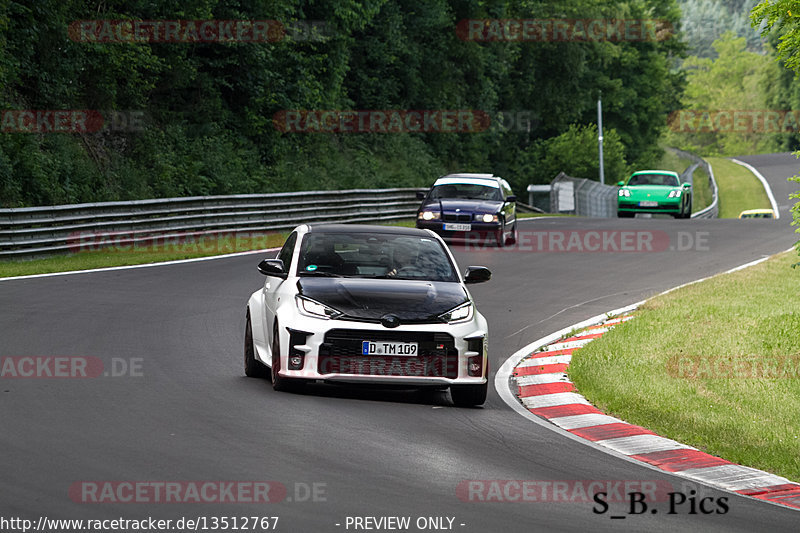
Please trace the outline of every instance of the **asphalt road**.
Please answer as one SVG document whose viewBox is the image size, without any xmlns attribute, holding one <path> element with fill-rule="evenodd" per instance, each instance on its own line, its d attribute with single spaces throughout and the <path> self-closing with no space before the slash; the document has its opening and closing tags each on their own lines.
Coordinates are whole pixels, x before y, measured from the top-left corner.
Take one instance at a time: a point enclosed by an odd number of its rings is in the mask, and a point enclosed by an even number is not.
<svg viewBox="0 0 800 533">
<path fill-rule="evenodd" d="M 455 489 L 464 480 L 653 480 L 673 483 L 677 491 L 690 489 L 677 478 L 608 455 L 532 423 L 510 410 L 493 389 L 484 408 L 464 409 L 452 407 L 446 394 L 421 391 L 352 389 L 323 385 L 310 387 L 305 394 L 274 393 L 268 381 L 244 378 L 241 359 L 245 301 L 264 281 L 255 268 L 260 256 L 253 255 L 184 264 L 0 282 L 0 356 L 87 356 L 102 359 L 106 370 L 124 374 L 90 379 L 0 379 L 0 517 L 80 519 L 279 516 L 277 531 L 354 531 L 346 517 L 410 516 L 413 532 L 417 517 L 451 517 L 456 531 L 712 531 L 797 530 L 798 512 L 715 490 L 697 488 L 703 497 L 729 497 L 729 513 L 691 515 L 688 505 L 669 515 L 666 502 L 654 503 L 660 512 L 610 519 L 628 509 L 620 503 L 604 514 L 595 514 L 593 502 L 472 502 L 460 500 Z M 743 158 L 757 167 L 772 184 L 784 217 L 779 221 L 637 219 L 615 220 L 552 218 L 524 222 L 520 246 L 504 251 L 453 246 L 460 265 L 483 264 L 494 270 L 493 280 L 470 289 L 490 325 L 491 366 L 494 370 L 517 349 L 547 334 L 594 315 L 628 304 L 682 283 L 705 277 L 790 247 L 797 239 L 790 224 L 787 178 L 800 169 L 793 157 L 786 154 Z M 79 503 L 70 498 L 70 488 L 83 481 L 266 481 L 282 483 L 288 498 L 276 503 Z M 623 251 L 622 231 L 638 231 L 639 249 Z M 586 240 L 586 230 L 599 232 L 600 240 Z M 316 487 L 316 497 L 308 497 L 308 488 Z M 576 251 L 584 243 L 593 250 Z"/>
</svg>

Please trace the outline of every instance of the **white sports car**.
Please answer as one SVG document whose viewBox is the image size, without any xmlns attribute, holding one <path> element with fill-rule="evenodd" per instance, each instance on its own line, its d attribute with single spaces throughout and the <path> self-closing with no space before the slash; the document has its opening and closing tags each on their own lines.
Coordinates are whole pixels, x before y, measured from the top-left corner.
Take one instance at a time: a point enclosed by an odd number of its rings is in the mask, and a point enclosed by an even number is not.
<svg viewBox="0 0 800 533">
<path fill-rule="evenodd" d="M 245 375 L 253 377 L 271 377 L 274 390 L 294 389 L 311 380 L 420 386 L 449 387 L 454 404 L 465 407 L 484 404 L 488 390 L 487 321 L 476 309 L 465 284 L 487 281 L 492 273 L 484 267 L 468 267 L 462 279 L 451 253 L 440 237 L 428 230 L 398 227 L 357 225 L 300 225 L 290 235 L 275 259 L 264 259 L 257 267 L 267 278 L 263 287 L 251 295 L 247 307 L 244 352 Z"/>
</svg>

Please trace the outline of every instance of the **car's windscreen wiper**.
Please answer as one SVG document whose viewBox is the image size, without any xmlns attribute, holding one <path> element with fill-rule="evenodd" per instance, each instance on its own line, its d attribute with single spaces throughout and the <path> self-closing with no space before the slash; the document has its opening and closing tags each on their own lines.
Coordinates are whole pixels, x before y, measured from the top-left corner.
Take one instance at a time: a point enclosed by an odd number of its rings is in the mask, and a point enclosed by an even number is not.
<svg viewBox="0 0 800 533">
<path fill-rule="evenodd" d="M 325 271 L 304 271 L 299 273 L 300 276 L 308 276 L 329 277 L 344 277 L 343 275 Z"/>
</svg>

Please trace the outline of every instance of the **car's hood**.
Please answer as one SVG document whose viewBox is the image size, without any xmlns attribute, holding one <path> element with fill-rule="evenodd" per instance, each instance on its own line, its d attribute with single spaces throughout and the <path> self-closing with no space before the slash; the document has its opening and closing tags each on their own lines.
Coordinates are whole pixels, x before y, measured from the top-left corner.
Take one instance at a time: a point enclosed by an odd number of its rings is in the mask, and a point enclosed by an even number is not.
<svg viewBox="0 0 800 533">
<path fill-rule="evenodd" d="M 401 323 L 433 321 L 440 315 L 468 300 L 466 292 L 459 282 L 442 282 L 411 280 L 383 279 L 301 277 L 297 283 L 301 294 L 333 308 L 345 314 L 349 318 L 364 320 L 378 320 L 385 315 L 390 314 L 397 316 Z"/>
<path fill-rule="evenodd" d="M 652 198 L 660 198 L 667 197 L 672 190 L 679 189 L 679 187 L 665 186 L 654 186 L 648 185 L 646 186 L 633 186 L 629 187 L 632 197 L 641 198 L 647 198 L 648 196 Z"/>
<path fill-rule="evenodd" d="M 503 201 L 487 200 L 453 199 L 442 199 L 441 202 L 442 209 L 447 212 L 453 212 L 457 210 L 468 213 L 496 213 L 502 208 Z M 433 208 L 438 208 L 440 201 L 435 200 L 426 204 L 426 207 Z"/>
</svg>

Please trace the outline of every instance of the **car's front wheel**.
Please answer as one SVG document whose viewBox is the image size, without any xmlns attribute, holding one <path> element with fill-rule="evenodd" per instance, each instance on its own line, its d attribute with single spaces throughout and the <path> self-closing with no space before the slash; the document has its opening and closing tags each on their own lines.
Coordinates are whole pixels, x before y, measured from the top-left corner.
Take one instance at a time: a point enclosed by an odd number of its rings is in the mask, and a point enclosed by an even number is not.
<svg viewBox="0 0 800 533">
<path fill-rule="evenodd" d="M 244 361 L 245 375 L 248 377 L 261 378 L 265 378 L 269 376 L 269 372 L 266 366 L 255 358 L 255 352 L 252 335 L 252 328 L 250 316 L 248 311 L 246 321 L 244 347 Z"/>
<path fill-rule="evenodd" d="M 505 237 L 505 222 L 501 220 L 500 226 L 497 231 L 495 236 L 496 242 L 497 247 L 504 247 L 506 242 Z"/>
<path fill-rule="evenodd" d="M 511 232 L 508 238 L 507 238 L 505 242 L 510 245 L 516 244 L 517 240 L 517 222 L 515 221 Z"/>
<path fill-rule="evenodd" d="M 488 390 L 488 382 L 477 385 L 451 385 L 450 390 L 452 399 L 455 405 L 459 407 L 471 407 L 481 405 L 486 401 Z"/>
</svg>

